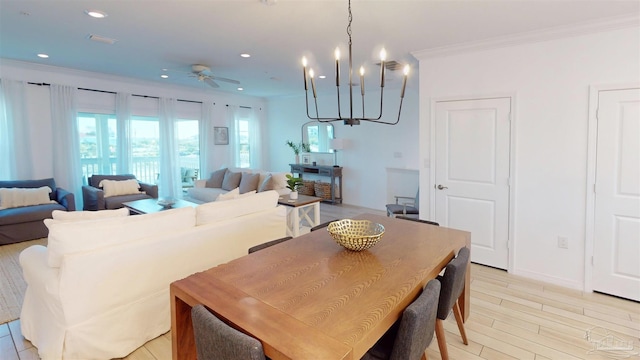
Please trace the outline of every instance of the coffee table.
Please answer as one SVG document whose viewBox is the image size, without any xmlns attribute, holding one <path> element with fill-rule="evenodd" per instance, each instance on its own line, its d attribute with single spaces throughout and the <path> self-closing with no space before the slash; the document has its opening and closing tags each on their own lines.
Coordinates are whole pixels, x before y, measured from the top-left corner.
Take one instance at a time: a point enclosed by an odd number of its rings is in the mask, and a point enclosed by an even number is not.
<svg viewBox="0 0 640 360">
<path fill-rule="evenodd" d="M 199 204 L 194 203 L 184 200 L 176 200 L 175 204 L 170 207 L 164 207 L 158 204 L 158 199 L 142 199 L 144 200 L 139 200 L 127 202 L 122 203 L 124 206 L 129 209 L 132 214 L 146 214 L 155 213 L 166 210 L 171 209 L 187 207 L 195 207 Z"/>
<path fill-rule="evenodd" d="M 306 220 L 311 227 L 316 226 L 320 224 L 320 203 L 323 198 L 303 195 L 298 195 L 298 199 L 291 199 L 289 195 L 281 195 L 278 200 L 278 204 L 286 206 L 287 210 L 287 235 L 294 237 L 300 236 L 301 220 Z M 313 217 L 311 219 L 311 211 Z"/>
</svg>

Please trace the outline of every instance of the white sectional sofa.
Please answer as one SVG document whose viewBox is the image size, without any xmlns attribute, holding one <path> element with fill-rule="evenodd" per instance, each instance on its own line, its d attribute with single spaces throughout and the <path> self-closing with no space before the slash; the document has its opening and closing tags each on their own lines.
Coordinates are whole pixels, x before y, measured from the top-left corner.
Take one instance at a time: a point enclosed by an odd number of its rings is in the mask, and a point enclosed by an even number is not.
<svg viewBox="0 0 640 360">
<path fill-rule="evenodd" d="M 212 172 L 208 179 L 202 179 L 194 181 L 194 187 L 187 189 L 187 194 L 184 199 L 198 204 L 216 201 L 220 195 L 225 195 L 230 191 L 237 190 L 239 194 L 275 190 L 281 195 L 289 194 L 290 190 L 286 188 L 286 175 L 289 172 L 271 172 L 263 170 L 241 169 L 235 169 L 223 168 Z"/>
<path fill-rule="evenodd" d="M 249 247 L 285 236 L 286 226 L 286 213 L 283 207 L 277 205 L 278 194 L 274 190 L 228 201 L 215 202 L 192 207 L 167 210 L 152 214 L 129 216 L 125 209 L 96 212 L 79 212 L 48 220 L 49 235 L 48 246 L 31 246 L 21 253 L 20 260 L 27 286 L 21 317 L 22 335 L 36 346 L 41 359 L 106 359 L 123 357 L 150 340 L 170 330 L 170 307 L 169 284 L 174 281 L 245 255 Z"/>
</svg>

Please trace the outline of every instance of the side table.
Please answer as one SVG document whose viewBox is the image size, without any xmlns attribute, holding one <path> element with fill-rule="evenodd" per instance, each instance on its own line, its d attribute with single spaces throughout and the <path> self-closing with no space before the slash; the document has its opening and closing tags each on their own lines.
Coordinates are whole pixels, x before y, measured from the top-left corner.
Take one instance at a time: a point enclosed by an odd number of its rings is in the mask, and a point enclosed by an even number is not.
<svg viewBox="0 0 640 360">
<path fill-rule="evenodd" d="M 311 227 L 316 226 L 320 224 L 320 203 L 323 198 L 303 195 L 298 195 L 298 199 L 294 200 L 290 199 L 289 195 L 281 195 L 278 200 L 278 204 L 285 206 L 287 210 L 287 236 L 296 237 L 300 235 L 301 221 L 306 220 Z M 311 218 L 311 211 L 313 214 L 313 218 Z"/>
</svg>

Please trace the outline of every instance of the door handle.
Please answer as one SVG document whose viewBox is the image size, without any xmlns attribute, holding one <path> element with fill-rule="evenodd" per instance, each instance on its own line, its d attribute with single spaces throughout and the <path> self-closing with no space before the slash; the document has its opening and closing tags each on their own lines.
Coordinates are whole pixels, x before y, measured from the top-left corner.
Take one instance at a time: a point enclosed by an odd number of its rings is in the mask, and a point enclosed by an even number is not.
<svg viewBox="0 0 640 360">
<path fill-rule="evenodd" d="M 448 189 L 448 187 L 444 186 L 440 184 L 440 185 L 437 186 L 437 189 L 441 190 Z"/>
</svg>

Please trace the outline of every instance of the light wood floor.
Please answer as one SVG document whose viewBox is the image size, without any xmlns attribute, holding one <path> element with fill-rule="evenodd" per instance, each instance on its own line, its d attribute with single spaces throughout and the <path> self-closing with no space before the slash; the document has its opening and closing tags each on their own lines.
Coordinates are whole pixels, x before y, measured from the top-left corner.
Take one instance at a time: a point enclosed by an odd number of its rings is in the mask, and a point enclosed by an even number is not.
<svg viewBox="0 0 640 360">
<path fill-rule="evenodd" d="M 444 321 L 450 359 L 533 359 L 537 360 L 552 359 L 585 359 L 592 360 L 628 358 L 640 360 L 640 303 L 595 293 L 586 293 L 527 279 L 485 266 L 472 264 L 471 301 L 471 314 L 465 326 L 469 342 L 468 347 L 462 344 L 453 316 Z M 36 349 L 20 335 L 20 324 L 18 320 L 0 326 L 0 360 L 16 360 L 39 359 Z M 147 343 L 123 359 L 130 360 L 160 360 L 171 359 L 171 345 L 170 332 Z M 347 206 L 321 205 L 321 221 L 325 221 L 352 216 L 364 212 L 385 213 Z M 602 339 L 606 336 L 624 341 L 624 343 L 604 343 L 599 347 L 584 338 L 590 332 L 592 340 Z M 435 338 L 427 352 L 430 359 L 441 359 Z M 634 347 L 629 351 L 609 351 L 613 345 Z"/>
</svg>

